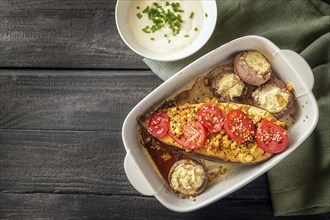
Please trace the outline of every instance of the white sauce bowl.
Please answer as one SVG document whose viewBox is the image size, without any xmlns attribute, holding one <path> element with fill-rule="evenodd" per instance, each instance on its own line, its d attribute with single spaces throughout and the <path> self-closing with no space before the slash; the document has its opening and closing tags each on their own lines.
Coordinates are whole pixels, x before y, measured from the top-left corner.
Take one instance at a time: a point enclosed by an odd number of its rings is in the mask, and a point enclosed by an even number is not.
<svg viewBox="0 0 330 220">
<path fill-rule="evenodd" d="M 163 43 L 159 43 L 161 37 L 157 32 L 163 33 L 159 30 L 154 33 L 146 34 L 142 30 L 146 25 L 141 25 L 141 21 L 148 15 L 141 13 L 144 17 L 140 20 L 137 16 L 137 13 L 142 11 L 145 8 L 142 6 L 134 12 L 131 6 L 133 3 L 135 10 L 137 1 L 131 0 L 118 0 L 116 6 L 115 17 L 118 31 L 121 37 L 128 47 L 141 56 L 151 59 L 161 61 L 173 61 L 185 58 L 193 54 L 203 47 L 207 41 L 208 41 L 212 34 L 216 25 L 217 17 L 217 8 L 215 0 L 197 0 L 201 8 L 189 9 L 182 13 L 183 20 L 187 22 L 193 21 L 196 23 L 192 25 L 189 34 L 185 29 L 184 24 L 180 33 L 176 36 L 163 37 L 165 34 L 170 36 L 170 33 L 166 33 L 162 34 L 164 42 Z M 177 2 L 181 4 L 184 11 L 184 4 L 189 5 L 189 1 L 195 5 L 196 5 L 196 0 L 169 0 L 168 3 Z M 198 17 L 196 14 L 190 20 L 189 15 L 191 11 L 196 13 L 200 10 L 203 12 L 201 18 L 197 21 Z M 151 1 L 147 1 L 148 2 L 160 2 L 164 4 L 167 1 L 157 1 L 159 0 Z M 170 47 L 176 45 L 175 49 Z M 197 29 L 194 32 L 195 25 Z M 158 38 L 156 40 L 155 33 Z M 188 34 L 189 36 L 183 37 Z"/>
</svg>

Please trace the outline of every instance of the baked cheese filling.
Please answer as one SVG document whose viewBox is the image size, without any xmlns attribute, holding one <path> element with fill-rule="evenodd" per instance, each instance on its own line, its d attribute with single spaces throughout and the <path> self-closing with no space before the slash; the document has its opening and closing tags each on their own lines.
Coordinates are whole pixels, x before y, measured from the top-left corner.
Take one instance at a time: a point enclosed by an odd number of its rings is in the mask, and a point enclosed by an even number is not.
<svg viewBox="0 0 330 220">
<path fill-rule="evenodd" d="M 223 96 L 227 96 L 231 98 L 241 96 L 245 85 L 244 84 L 239 78 L 239 77 L 234 74 L 225 74 L 217 83 L 217 93 Z"/>
<path fill-rule="evenodd" d="M 174 190 L 185 194 L 186 195 L 195 194 L 198 189 L 203 185 L 206 177 L 205 175 L 205 171 L 202 165 L 196 163 L 192 163 L 182 162 L 183 163 L 178 163 L 178 165 L 174 167 L 171 173 L 170 179 L 170 183 L 172 187 Z"/>
<path fill-rule="evenodd" d="M 248 66 L 251 69 L 258 75 L 264 75 L 268 73 L 271 67 L 267 60 L 263 57 L 263 55 L 258 52 L 254 51 L 250 51 L 245 54 L 245 62 Z"/>
<path fill-rule="evenodd" d="M 272 113 L 277 113 L 281 111 L 287 106 L 289 99 L 289 94 L 285 92 L 283 92 L 280 88 L 272 86 L 273 85 L 266 85 L 263 89 L 259 90 L 256 90 L 256 91 L 252 93 L 252 97 L 260 103 L 260 107 Z"/>
</svg>

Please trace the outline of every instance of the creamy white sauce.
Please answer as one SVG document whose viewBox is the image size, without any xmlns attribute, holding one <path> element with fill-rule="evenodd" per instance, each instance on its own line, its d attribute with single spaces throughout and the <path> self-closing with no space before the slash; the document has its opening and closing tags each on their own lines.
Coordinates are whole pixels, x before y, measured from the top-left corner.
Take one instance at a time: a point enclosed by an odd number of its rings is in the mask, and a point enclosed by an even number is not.
<svg viewBox="0 0 330 220">
<path fill-rule="evenodd" d="M 165 1 L 157 0 L 133 0 L 130 6 L 128 17 L 128 24 L 136 41 L 142 46 L 148 50 L 154 52 L 161 54 L 166 54 L 166 53 L 179 51 L 190 46 L 194 40 L 202 30 L 203 22 L 206 17 L 202 5 L 199 0 L 163 0 Z M 149 6 L 151 8 L 155 2 L 162 7 L 165 11 L 169 10 L 173 11 L 172 6 L 166 6 L 166 2 L 170 3 L 180 3 L 180 8 L 185 12 L 178 12 L 182 18 L 181 28 L 180 33 L 174 36 L 172 30 L 167 25 L 153 33 L 145 33 L 142 29 L 147 26 L 151 27 L 154 23 L 148 18 L 148 14 L 141 12 Z M 139 12 L 143 16 L 139 19 L 137 15 Z M 193 11 L 193 16 L 191 19 L 190 17 Z"/>
</svg>

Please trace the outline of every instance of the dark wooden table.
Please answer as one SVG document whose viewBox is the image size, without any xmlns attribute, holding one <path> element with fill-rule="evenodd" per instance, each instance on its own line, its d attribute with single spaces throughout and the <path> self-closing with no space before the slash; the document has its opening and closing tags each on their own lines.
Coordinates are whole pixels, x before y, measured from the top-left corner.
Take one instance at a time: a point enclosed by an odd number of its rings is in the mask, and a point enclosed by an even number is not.
<svg viewBox="0 0 330 220">
<path fill-rule="evenodd" d="M 34 218 L 65 219 L 203 219 L 272 219 L 273 215 L 266 174 L 262 176 L 243 188 L 210 206 L 194 212 L 182 214 L 167 210 L 154 198 L 141 195 L 131 185 L 127 179 L 123 167 L 125 152 L 121 137 L 121 129 L 124 118 L 135 105 L 162 82 L 143 62 L 141 57 L 130 51 L 119 37 L 115 23 L 115 0 L 64 0 L 60 1 L 22 0 L 0 0 L 0 218 L 9 219 L 30 219 Z M 282 219 L 327 219 L 325 215 L 284 218 Z"/>
</svg>

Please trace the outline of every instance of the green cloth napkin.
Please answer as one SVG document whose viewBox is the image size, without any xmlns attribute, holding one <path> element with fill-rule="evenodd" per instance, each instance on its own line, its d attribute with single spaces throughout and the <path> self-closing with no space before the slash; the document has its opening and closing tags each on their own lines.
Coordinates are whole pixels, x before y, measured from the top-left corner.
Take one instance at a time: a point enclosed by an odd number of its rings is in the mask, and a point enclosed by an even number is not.
<svg viewBox="0 0 330 220">
<path fill-rule="evenodd" d="M 281 49 L 290 49 L 297 52 L 306 59 L 313 71 L 315 79 L 315 83 L 313 91 L 318 103 L 320 114 L 318 125 L 310 137 L 296 150 L 284 160 L 269 171 L 268 176 L 274 214 L 276 216 L 317 214 L 330 211 L 330 109 L 330 71 L 330 56 L 329 52 L 330 38 L 330 6 L 320 0 L 257 0 L 217 0 L 218 19 L 216 28 L 208 43 L 197 53 L 183 60 L 172 62 L 159 62 L 148 59 L 143 60 L 161 79 L 165 80 L 196 59 L 219 46 L 239 37 L 247 35 L 258 35 L 263 36 L 271 40 Z"/>
</svg>

